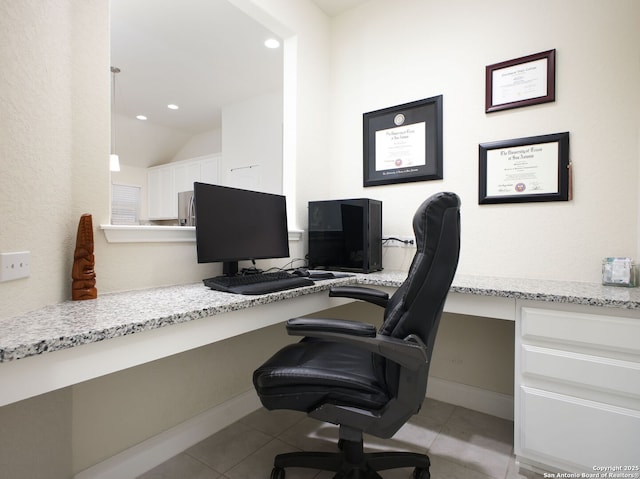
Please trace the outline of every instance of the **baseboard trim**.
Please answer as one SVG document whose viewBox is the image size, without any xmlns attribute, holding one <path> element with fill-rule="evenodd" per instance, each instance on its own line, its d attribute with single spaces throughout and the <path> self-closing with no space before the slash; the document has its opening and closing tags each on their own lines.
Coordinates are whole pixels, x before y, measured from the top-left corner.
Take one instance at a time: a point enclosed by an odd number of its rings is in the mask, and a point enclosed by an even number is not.
<svg viewBox="0 0 640 479">
<path fill-rule="evenodd" d="M 133 479 L 201 441 L 259 408 L 260 402 L 254 390 L 250 390 L 204 412 L 176 426 L 83 471 L 75 475 L 73 479 Z M 514 408 L 512 396 L 434 377 L 429 377 L 427 397 L 507 419 L 513 420 Z"/>
<path fill-rule="evenodd" d="M 429 377 L 427 392 L 427 397 L 470 409 L 509 420 L 514 420 L 514 396 L 508 395 L 442 379 L 435 377 Z"/>
<path fill-rule="evenodd" d="M 87 469 L 75 475 L 73 479 L 133 479 L 201 441 L 259 408 L 260 402 L 254 390 L 252 389 L 204 412 L 176 426 Z"/>
</svg>

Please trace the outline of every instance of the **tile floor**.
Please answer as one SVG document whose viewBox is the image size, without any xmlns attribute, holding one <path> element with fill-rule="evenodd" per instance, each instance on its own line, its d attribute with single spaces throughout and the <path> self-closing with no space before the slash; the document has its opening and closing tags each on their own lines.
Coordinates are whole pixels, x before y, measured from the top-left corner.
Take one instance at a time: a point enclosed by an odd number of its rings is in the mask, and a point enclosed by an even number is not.
<svg viewBox="0 0 640 479">
<path fill-rule="evenodd" d="M 300 450 L 336 451 L 338 428 L 307 418 L 304 414 L 287 411 L 268 411 L 260 409 L 144 474 L 138 479 L 269 479 L 274 456 L 279 453 Z M 431 476 L 435 479 L 529 479 L 542 477 L 531 473 L 519 474 L 515 465 L 513 453 L 513 422 L 434 400 L 427 399 L 420 413 L 416 415 L 390 439 L 384 440 L 365 435 L 365 447 L 366 451 L 387 450 L 405 450 L 429 453 L 431 461 Z M 286 479 L 330 479 L 334 474 L 307 469 L 291 468 L 286 471 Z M 410 479 L 411 469 L 380 472 L 385 479 Z"/>
</svg>

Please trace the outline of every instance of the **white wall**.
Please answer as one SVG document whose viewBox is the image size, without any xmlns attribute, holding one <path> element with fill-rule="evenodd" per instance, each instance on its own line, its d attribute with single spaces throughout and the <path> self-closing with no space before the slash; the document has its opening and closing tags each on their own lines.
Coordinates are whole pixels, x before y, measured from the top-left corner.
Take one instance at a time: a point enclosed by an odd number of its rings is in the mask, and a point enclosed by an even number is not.
<svg viewBox="0 0 640 479">
<path fill-rule="evenodd" d="M 222 151 L 222 132 L 220 128 L 210 130 L 200 133 L 190 138 L 180 149 L 177 154 L 173 157 L 171 161 L 175 161 L 186 160 L 198 157 L 219 153 Z"/>
<path fill-rule="evenodd" d="M 282 194 L 282 136 L 283 114 L 283 95 L 281 91 L 273 91 L 222 108 L 222 181 L 225 185 L 250 189 L 278 194 Z M 253 181 L 247 183 L 239 181 L 238 176 L 250 175 Z"/>
<path fill-rule="evenodd" d="M 638 206 L 638 126 L 640 122 L 639 64 L 640 40 L 640 3 L 633 0 L 578 0 L 564 1 L 542 0 L 533 7 L 524 2 L 458 0 L 443 2 L 436 0 L 374 0 L 335 19 L 332 32 L 332 66 L 330 134 L 331 153 L 327 159 L 329 175 L 323 175 L 334 197 L 370 197 L 383 200 L 384 234 L 410 234 L 410 217 L 419 203 L 430 194 L 443 189 L 457 192 L 462 198 L 462 245 L 459 273 L 588 281 L 599 281 L 601 258 L 612 255 L 637 257 Z M 444 180 L 367 188 L 362 188 L 362 113 L 440 94 L 444 95 Z M 570 131 L 571 160 L 574 166 L 574 201 L 536 204 L 478 206 L 478 143 L 553 133 Z M 485 65 L 555 48 L 557 53 L 556 102 L 490 114 L 484 114 Z M 303 171 L 299 181 L 315 182 L 314 176 L 303 179 Z"/>
</svg>

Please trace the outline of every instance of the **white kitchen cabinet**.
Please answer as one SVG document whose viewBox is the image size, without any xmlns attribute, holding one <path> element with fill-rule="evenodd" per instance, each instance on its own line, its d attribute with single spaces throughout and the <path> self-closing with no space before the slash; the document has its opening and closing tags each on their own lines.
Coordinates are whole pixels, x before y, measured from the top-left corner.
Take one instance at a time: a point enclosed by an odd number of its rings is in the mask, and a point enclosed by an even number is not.
<svg viewBox="0 0 640 479">
<path fill-rule="evenodd" d="M 188 162 L 183 162 L 177 163 L 174 167 L 174 175 L 176 202 L 177 204 L 177 193 L 193 190 L 193 185 L 194 181 L 201 181 L 201 161 L 190 161 Z"/>
<path fill-rule="evenodd" d="M 640 465 L 640 318 L 637 312 L 620 309 L 518 301 L 516 329 L 515 400 L 515 454 L 521 466 L 553 472 L 584 473 L 598 472 L 594 468 L 614 465 L 629 468 L 628 473 L 638 473 L 632 469 Z"/>
<path fill-rule="evenodd" d="M 172 194 L 175 190 L 174 173 L 173 168 L 167 167 L 154 167 L 148 169 L 148 195 L 149 219 L 166 219 L 177 218 L 177 199 L 174 203 Z"/>
<path fill-rule="evenodd" d="M 217 154 L 198 158 L 176 162 L 148 168 L 148 194 L 149 220 L 163 220 L 178 219 L 178 192 L 193 190 L 193 182 L 198 181 L 209 183 L 219 183 L 219 171 L 221 155 Z"/>
</svg>

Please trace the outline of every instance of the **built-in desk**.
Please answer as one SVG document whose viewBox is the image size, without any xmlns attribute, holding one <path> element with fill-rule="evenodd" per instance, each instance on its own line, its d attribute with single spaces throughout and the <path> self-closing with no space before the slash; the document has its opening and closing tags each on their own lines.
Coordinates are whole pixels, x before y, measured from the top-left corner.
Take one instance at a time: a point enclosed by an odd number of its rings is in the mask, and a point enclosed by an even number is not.
<svg viewBox="0 0 640 479">
<path fill-rule="evenodd" d="M 516 321 L 515 435 L 516 453 L 524 463 L 549 469 L 588 472 L 599 456 L 622 466 L 627 459 L 628 444 L 640 444 L 640 291 L 588 283 L 459 276 L 455 278 L 444 311 Z M 349 300 L 328 297 L 327 291 L 332 285 L 359 284 L 395 289 L 405 280 L 402 273 L 383 272 L 318 282 L 313 286 L 259 296 L 239 296 L 208 290 L 201 283 L 102 295 L 95 300 L 63 303 L 0 321 L 0 406 L 212 343 L 300 316 L 343 304 Z M 584 421 L 590 414 L 598 419 L 592 434 L 600 427 L 606 451 L 616 451 L 616 457 L 605 457 L 597 440 L 592 447 L 568 448 L 561 432 L 555 431 L 562 418 L 562 431 L 578 430 L 584 435 Z M 592 367 L 606 384 L 601 387 L 589 374 Z M 545 411 L 559 410 L 549 421 Z M 587 332 L 573 336 L 585 325 Z M 546 437 L 558 437 L 557 441 L 547 441 Z"/>
</svg>

